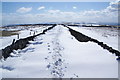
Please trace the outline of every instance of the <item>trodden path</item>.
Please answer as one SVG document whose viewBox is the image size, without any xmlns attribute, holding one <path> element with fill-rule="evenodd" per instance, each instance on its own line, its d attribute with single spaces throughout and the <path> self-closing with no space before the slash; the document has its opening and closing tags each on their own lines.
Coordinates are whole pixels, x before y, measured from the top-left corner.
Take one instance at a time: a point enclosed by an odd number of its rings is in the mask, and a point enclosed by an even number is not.
<svg viewBox="0 0 120 80">
<path fill-rule="evenodd" d="M 57 25 L 51 30 L 46 32 L 46 34 L 36 37 L 34 41 L 30 41 L 30 44 L 25 49 L 21 50 L 14 51 L 14 53 L 12 53 L 13 57 L 9 57 L 6 61 L 3 61 L 3 66 L 1 67 L 2 71 L 2 76 L 5 78 L 49 78 L 117 78 L 118 76 L 118 64 L 115 58 L 115 56 L 110 53 L 106 50 L 103 50 L 101 47 L 94 43 L 90 42 L 80 42 L 75 39 L 70 33 L 68 29 L 69 28 L 64 27 L 61 25 Z"/>
</svg>

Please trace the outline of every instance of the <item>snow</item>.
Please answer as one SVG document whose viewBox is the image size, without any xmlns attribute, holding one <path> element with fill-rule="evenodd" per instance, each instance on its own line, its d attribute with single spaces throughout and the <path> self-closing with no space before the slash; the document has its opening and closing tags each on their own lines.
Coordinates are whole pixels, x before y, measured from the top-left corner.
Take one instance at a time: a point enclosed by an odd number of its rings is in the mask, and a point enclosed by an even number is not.
<svg viewBox="0 0 120 80">
<path fill-rule="evenodd" d="M 19 33 L 19 39 L 25 38 L 30 36 L 34 35 L 34 31 L 36 35 L 37 34 L 38 34 L 42 32 L 43 32 L 43 30 L 48 28 L 49 27 L 51 26 L 46 26 L 48 27 L 44 26 L 43 27 L 39 27 L 31 28 L 31 27 L 28 29 L 23 29 L 23 27 L 21 27 L 14 29 L 9 29 L 12 30 L 20 30 Z M 2 42 L 2 46 L 1 44 L 0 49 L 2 49 L 11 44 L 12 44 L 13 39 L 18 40 L 18 35 L 14 35 L 12 36 L 4 37 L 0 37 L 0 42 Z"/>
<path fill-rule="evenodd" d="M 102 42 L 103 42 L 109 46 L 113 47 L 114 49 L 118 50 L 118 38 L 119 34 L 118 36 L 118 30 L 115 28 L 103 28 L 105 27 L 101 28 L 97 27 L 99 28 L 89 27 L 85 28 L 87 27 L 70 27 L 73 29 L 86 35 L 90 37 L 98 40 Z"/>
<path fill-rule="evenodd" d="M 60 78 L 58 77 L 65 78 L 117 78 L 118 76 L 118 63 L 116 59 L 115 55 L 113 55 L 106 50 L 103 49 L 95 43 L 89 42 L 80 42 L 75 39 L 70 33 L 67 28 L 66 28 L 61 25 L 58 25 L 51 30 L 46 32 L 46 34 L 42 35 L 39 36 L 35 38 L 35 41 L 30 41 L 30 43 L 27 47 L 22 50 L 20 50 L 14 51 L 11 55 L 13 56 L 8 58 L 4 61 L 3 60 L 0 62 L 4 63 L 0 66 L 0 70 L 2 70 L 2 77 L 5 78 Z M 89 30 L 77 28 L 80 30 L 87 33 L 85 34 L 88 35 L 87 32 Z M 92 33 L 93 32 L 89 33 L 92 34 Z"/>
<path fill-rule="evenodd" d="M 82 43 L 77 41 L 75 38 L 72 39 L 73 36 L 70 37 L 68 32 L 63 31 L 65 35 L 60 37 L 62 45 L 65 47 L 64 53 L 65 53 L 68 64 L 69 62 L 69 67 L 66 74 L 70 74 L 72 73 L 78 75 L 79 78 L 112 78 L 117 77 L 117 73 L 118 69 L 117 65 L 118 65 L 117 61 L 115 60 L 115 56 L 108 52 L 109 51 L 104 50 L 99 46 L 97 44 L 90 42 L 86 42 L 88 43 L 82 42 Z M 65 39 L 67 42 L 67 43 L 64 41 L 61 39 Z M 66 37 L 67 35 L 68 37 Z"/>
</svg>

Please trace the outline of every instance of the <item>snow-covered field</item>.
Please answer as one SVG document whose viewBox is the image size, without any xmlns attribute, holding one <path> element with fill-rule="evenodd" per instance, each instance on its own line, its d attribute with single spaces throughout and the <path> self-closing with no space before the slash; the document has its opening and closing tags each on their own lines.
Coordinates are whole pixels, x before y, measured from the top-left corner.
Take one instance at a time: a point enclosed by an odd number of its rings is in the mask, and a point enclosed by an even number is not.
<svg viewBox="0 0 120 80">
<path fill-rule="evenodd" d="M 30 41 L 30 43 L 27 47 L 22 50 L 19 50 L 15 51 L 11 54 L 13 57 L 6 58 L 8 59 L 4 61 L 2 60 L 0 64 L 0 71 L 2 71 L 2 76 L 0 77 L 7 78 L 59 78 L 57 77 L 66 78 L 117 78 L 118 76 L 118 63 L 116 59 L 115 55 L 113 55 L 108 51 L 101 48 L 101 47 L 94 43 L 90 42 L 80 42 L 75 39 L 70 33 L 68 30 L 68 28 L 62 26 L 62 25 L 58 25 L 51 30 L 46 32 L 46 34 L 36 37 L 34 41 Z M 117 36 L 104 37 L 99 33 L 93 29 L 90 30 L 89 28 L 83 28 L 71 27 L 71 28 L 84 34 L 88 36 L 92 37 L 109 45 L 116 49 L 117 49 Z M 28 33 L 29 34 L 30 32 L 26 30 L 22 32 L 23 35 Z"/>
<path fill-rule="evenodd" d="M 7 29 L 12 31 L 13 30 L 20 30 L 19 33 L 19 39 L 28 37 L 34 35 L 34 31 L 35 33 L 35 35 L 40 33 L 45 29 L 49 27 L 51 26 L 49 26 L 35 27 L 34 28 L 30 27 L 26 29 L 22 27 L 19 28 L 19 25 L 18 28 L 12 29 Z M 13 39 L 19 40 L 18 39 L 18 35 L 14 35 L 12 36 L 4 37 L 0 37 L 0 42 L 2 42 L 2 45 L 1 43 L 0 49 L 3 49 L 4 48 L 8 45 L 12 44 Z"/>
<path fill-rule="evenodd" d="M 97 27 L 99 28 L 95 27 L 73 27 L 71 28 L 86 35 L 90 37 L 98 40 L 103 42 L 109 46 L 113 47 L 114 49 L 118 50 L 118 38 L 119 34 L 118 36 L 118 30 L 115 28 L 111 28 L 101 27 L 103 28 Z"/>
</svg>

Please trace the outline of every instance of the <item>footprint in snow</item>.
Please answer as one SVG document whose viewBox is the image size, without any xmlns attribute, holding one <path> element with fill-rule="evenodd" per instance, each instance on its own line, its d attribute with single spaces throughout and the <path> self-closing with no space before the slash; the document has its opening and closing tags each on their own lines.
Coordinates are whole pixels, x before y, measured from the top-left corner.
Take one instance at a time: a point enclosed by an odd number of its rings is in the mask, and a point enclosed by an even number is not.
<svg viewBox="0 0 120 80">
<path fill-rule="evenodd" d="M 50 45 L 47 46 L 50 47 Z"/>
<path fill-rule="evenodd" d="M 47 49 L 50 50 L 50 48 Z"/>
<path fill-rule="evenodd" d="M 50 54 L 53 52 L 48 52 Z"/>
</svg>

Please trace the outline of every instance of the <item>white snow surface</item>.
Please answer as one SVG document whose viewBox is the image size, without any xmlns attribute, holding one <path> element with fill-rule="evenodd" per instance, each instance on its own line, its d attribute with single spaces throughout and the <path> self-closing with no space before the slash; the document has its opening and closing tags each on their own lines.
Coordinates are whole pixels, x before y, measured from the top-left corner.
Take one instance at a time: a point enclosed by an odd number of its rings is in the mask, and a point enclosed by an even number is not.
<svg viewBox="0 0 120 80">
<path fill-rule="evenodd" d="M 94 28 L 96 27 L 70 27 L 73 29 L 86 35 L 90 37 L 98 40 L 102 42 L 103 42 L 109 46 L 113 47 L 114 49 L 118 50 L 118 38 L 119 34 L 118 36 L 118 30 L 115 28 L 111 28 L 101 27 L 103 28 L 99 27 Z"/>
<path fill-rule="evenodd" d="M 70 33 L 67 28 L 62 26 L 63 25 L 58 25 L 51 30 L 46 32 L 46 34 L 42 35 L 39 36 L 35 38 L 35 41 L 30 41 L 30 43 L 27 47 L 22 50 L 18 50 L 11 53 L 12 57 L 7 58 L 4 62 L 4 60 L 0 61 L 2 62 L 2 65 L 0 65 L 0 71 L 2 71 L 2 77 L 5 78 L 117 78 L 118 76 L 118 63 L 115 56 L 108 51 L 103 49 L 95 43 L 89 42 L 80 42 L 75 39 Z M 81 32 L 83 30 L 84 33 L 85 29 L 82 29 L 81 28 Z"/>
<path fill-rule="evenodd" d="M 11 30 L 21 30 L 21 31 L 19 31 L 19 39 L 25 38 L 30 36 L 34 35 L 34 31 L 35 33 L 35 35 L 40 33 L 44 31 L 43 30 L 48 28 L 49 27 L 51 26 L 42 26 L 44 27 L 39 27 L 31 28 L 23 29 L 22 27 L 22 31 L 21 29 L 21 27 L 17 29 L 9 29 Z M 18 35 L 14 35 L 12 36 L 4 37 L 0 37 L 0 42 L 2 42 L 1 46 L 0 44 L 0 49 L 2 49 L 11 44 L 12 44 L 13 39 L 18 40 Z"/>
</svg>

